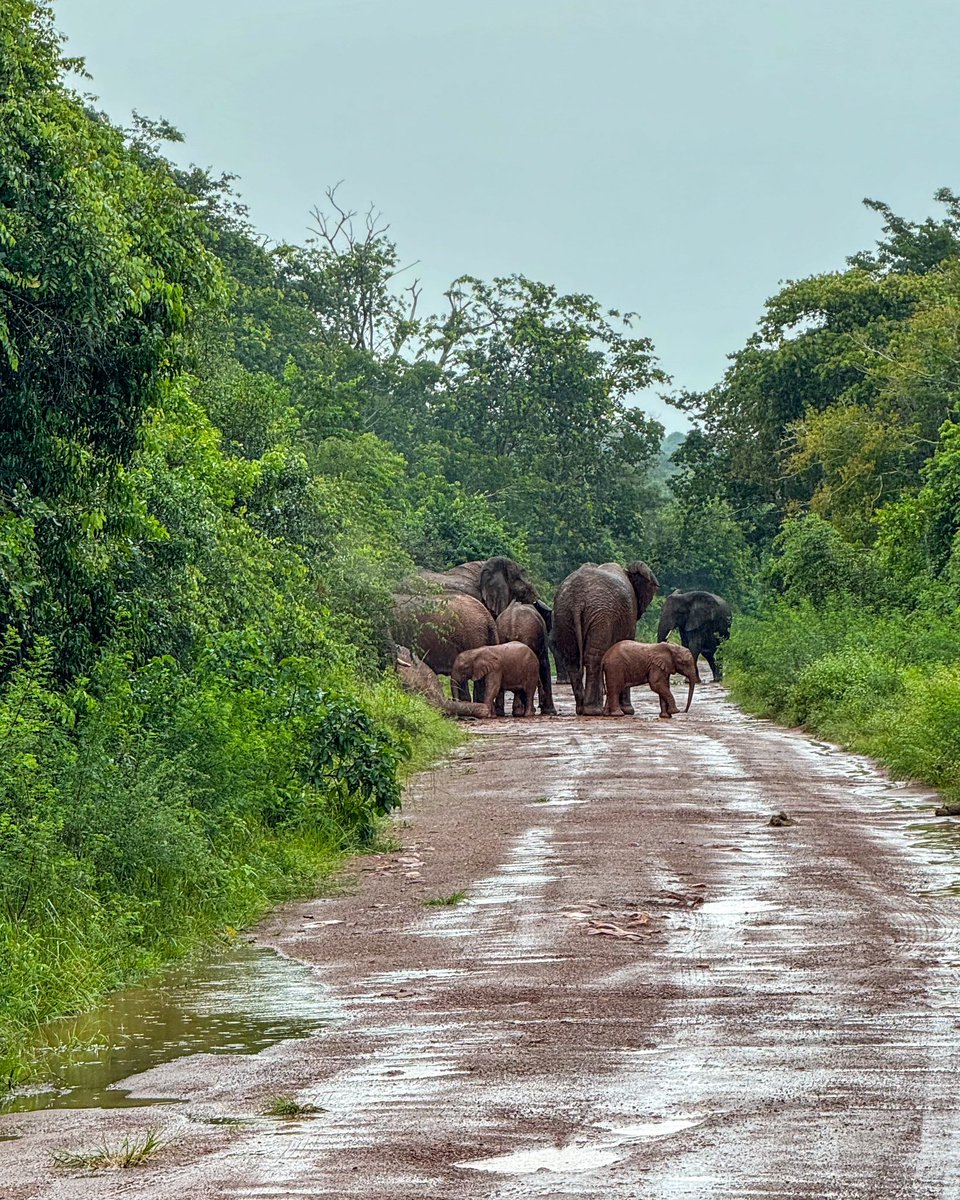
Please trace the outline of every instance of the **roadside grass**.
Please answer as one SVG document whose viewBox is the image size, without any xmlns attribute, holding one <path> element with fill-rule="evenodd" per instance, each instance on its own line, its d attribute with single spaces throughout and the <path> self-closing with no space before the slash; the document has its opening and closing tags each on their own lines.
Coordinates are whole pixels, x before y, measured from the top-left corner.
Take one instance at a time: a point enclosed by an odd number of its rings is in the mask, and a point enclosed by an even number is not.
<svg viewBox="0 0 960 1200">
<path fill-rule="evenodd" d="M 445 897 L 438 897 L 424 900 L 423 903 L 425 907 L 452 907 L 461 903 L 469 898 L 468 892 L 460 890 Z"/>
<path fill-rule="evenodd" d="M 265 1116 L 288 1118 L 309 1115 L 316 1115 L 325 1111 L 322 1107 L 309 1103 L 301 1103 L 289 1096 L 280 1095 L 273 1098 L 263 1112 Z"/>
<path fill-rule="evenodd" d="M 141 1165 L 153 1157 L 169 1143 L 157 1128 L 124 1138 L 118 1145 L 103 1144 L 97 1148 L 73 1151 L 62 1150 L 53 1152 L 53 1164 L 61 1169 L 74 1170 L 126 1169 Z"/>
<path fill-rule="evenodd" d="M 834 743 L 879 760 L 896 778 L 913 779 L 935 787 L 952 799 L 960 798 L 960 634 L 953 619 L 928 615 L 923 622 L 908 614 L 876 615 L 846 604 L 823 608 L 777 604 L 758 617 L 739 619 L 724 650 L 728 685 L 732 696 L 746 711 L 806 729 Z"/>
<path fill-rule="evenodd" d="M 388 679 L 357 689 L 356 700 L 305 702 L 303 679 L 256 681 L 241 690 L 218 674 L 198 681 L 163 663 L 131 678 L 124 667 L 99 681 L 99 691 L 74 701 L 84 722 L 68 707 L 41 663 L 19 670 L 0 696 L 0 743 L 4 748 L 4 770 L 0 775 L 0 1093 L 44 1075 L 52 1048 L 46 1038 L 47 1022 L 91 1010 L 108 994 L 233 938 L 279 902 L 330 888 L 347 855 L 393 846 L 392 818 L 379 815 L 366 783 L 387 784 L 392 771 L 398 784 L 463 741 L 457 726 Z M 333 718 L 310 748 L 305 735 L 322 717 L 326 703 Z"/>
</svg>

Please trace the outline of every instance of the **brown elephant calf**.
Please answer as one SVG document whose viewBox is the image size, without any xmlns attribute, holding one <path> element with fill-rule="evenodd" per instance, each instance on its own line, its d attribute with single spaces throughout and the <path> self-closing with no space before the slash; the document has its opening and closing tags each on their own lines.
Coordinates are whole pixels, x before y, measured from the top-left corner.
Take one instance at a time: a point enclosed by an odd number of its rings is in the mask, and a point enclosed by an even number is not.
<svg viewBox="0 0 960 1200">
<path fill-rule="evenodd" d="M 464 651 L 457 656 L 451 671 L 451 685 L 457 689 L 469 680 L 482 680 L 484 701 L 488 716 L 493 717 L 498 695 L 502 689 L 515 692 L 513 716 L 531 716 L 534 712 L 534 699 L 539 680 L 539 663 L 537 657 L 529 647 L 517 640 L 496 645 Z"/>
<path fill-rule="evenodd" d="M 646 682 L 660 698 L 660 719 L 670 719 L 678 710 L 670 686 L 671 673 L 682 673 L 688 680 L 688 697 L 685 711 L 689 710 L 693 698 L 697 674 L 695 661 L 690 651 L 683 646 L 668 642 L 648 644 L 625 640 L 614 644 L 604 655 L 601 666 L 606 692 L 605 714 L 609 716 L 624 716 L 619 700 L 624 689 Z"/>
</svg>

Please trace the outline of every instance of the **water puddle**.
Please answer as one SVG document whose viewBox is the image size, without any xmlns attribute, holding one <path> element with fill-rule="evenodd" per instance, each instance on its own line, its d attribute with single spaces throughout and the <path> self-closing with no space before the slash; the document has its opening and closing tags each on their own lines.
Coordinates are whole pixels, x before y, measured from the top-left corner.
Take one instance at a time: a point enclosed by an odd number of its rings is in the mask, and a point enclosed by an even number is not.
<svg viewBox="0 0 960 1200">
<path fill-rule="evenodd" d="M 592 1171 L 620 1161 L 624 1156 L 623 1150 L 634 1142 L 672 1135 L 701 1124 L 705 1118 L 701 1115 L 662 1119 L 623 1126 L 603 1125 L 598 1127 L 611 1136 L 592 1144 L 579 1144 L 545 1147 L 482 1159 L 463 1161 L 455 1164 L 458 1168 L 513 1175 L 531 1174 L 536 1172 L 571 1173 Z"/>
<path fill-rule="evenodd" d="M 772 902 L 759 899 L 734 898 L 705 901 L 696 911 L 701 915 L 736 916 L 743 914 L 770 911 L 776 907 Z"/>
<path fill-rule="evenodd" d="M 455 1164 L 458 1168 L 487 1172 L 517 1175 L 531 1174 L 543 1171 L 557 1173 L 566 1173 L 590 1171 L 618 1162 L 622 1155 L 612 1150 L 595 1147 L 568 1146 L 564 1147 L 548 1147 L 482 1159 L 466 1161 Z"/>
<path fill-rule="evenodd" d="M 627 1141 L 668 1136 L 695 1126 L 701 1124 L 705 1118 L 700 1116 L 694 1117 L 690 1116 L 635 1124 L 623 1126 L 601 1126 L 622 1141 Z"/>
<path fill-rule="evenodd" d="M 56 1108 L 125 1107 L 158 1102 L 133 1096 L 116 1083 L 162 1064 L 196 1053 L 254 1054 L 283 1040 L 305 1037 L 334 1021 L 338 1014 L 310 968 L 268 950 L 241 944 L 224 955 L 171 971 L 153 983 L 115 993 L 104 1006 L 80 1016 L 53 1022 L 44 1027 L 42 1048 L 45 1082 L 12 1092 L 0 1104 L 0 1113 Z"/>
</svg>

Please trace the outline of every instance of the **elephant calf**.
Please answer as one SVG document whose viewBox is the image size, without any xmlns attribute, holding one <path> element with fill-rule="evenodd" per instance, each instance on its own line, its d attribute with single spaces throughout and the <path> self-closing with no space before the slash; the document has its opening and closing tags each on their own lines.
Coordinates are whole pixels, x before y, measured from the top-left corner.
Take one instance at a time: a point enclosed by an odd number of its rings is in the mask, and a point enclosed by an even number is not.
<svg viewBox="0 0 960 1200">
<path fill-rule="evenodd" d="M 668 642 L 652 644 L 639 643 L 632 640 L 623 640 L 613 645 L 605 654 L 602 661 L 602 670 L 606 691 L 605 714 L 609 716 L 624 716 L 620 703 L 620 696 L 626 688 L 646 682 L 660 698 L 660 719 L 670 719 L 678 710 L 670 688 L 670 675 L 675 672 L 687 677 L 689 687 L 686 711 L 690 708 L 697 679 L 697 668 L 692 653 L 685 647 Z"/>
<path fill-rule="evenodd" d="M 539 665 L 537 657 L 529 647 L 518 641 L 468 650 L 458 655 L 451 672 L 451 684 L 458 689 L 468 680 L 482 680 L 486 716 L 493 717 L 500 689 L 514 691 L 513 716 L 529 716 L 534 714 L 534 699 L 539 680 Z"/>
</svg>

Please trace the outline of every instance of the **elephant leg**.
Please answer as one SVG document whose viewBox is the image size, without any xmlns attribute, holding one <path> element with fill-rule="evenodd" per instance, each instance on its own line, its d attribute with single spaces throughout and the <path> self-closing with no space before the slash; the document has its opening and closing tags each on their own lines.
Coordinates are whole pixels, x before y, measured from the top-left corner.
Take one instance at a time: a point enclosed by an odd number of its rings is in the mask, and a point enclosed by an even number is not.
<svg viewBox="0 0 960 1200">
<path fill-rule="evenodd" d="M 714 682 L 719 682 L 722 678 L 722 668 L 715 658 L 716 648 L 711 646 L 709 650 L 705 647 L 702 652 L 712 672 Z"/>
<path fill-rule="evenodd" d="M 670 678 L 668 673 L 659 670 L 650 672 L 648 680 L 650 688 L 659 696 L 660 704 L 660 719 L 671 719 L 673 714 L 678 711 L 670 686 Z"/>
<path fill-rule="evenodd" d="M 585 698 L 582 667 L 577 669 L 567 668 L 567 676 L 573 691 L 575 702 L 575 708 L 577 715 L 582 715 L 584 707 Z"/>
<path fill-rule="evenodd" d="M 450 679 L 451 698 L 455 701 L 469 701 L 469 679 L 463 676 L 451 674 Z"/>
<path fill-rule="evenodd" d="M 618 673 L 608 669 L 604 674 L 604 683 L 606 691 L 606 702 L 604 708 L 604 714 L 613 717 L 619 717 L 624 715 L 619 700 L 624 690 L 621 685 L 622 680 Z"/>
<path fill-rule="evenodd" d="M 588 649 L 584 656 L 586 672 L 586 682 L 582 713 L 586 716 L 596 716 L 603 715 L 603 682 L 601 666 L 603 653 Z"/>
<path fill-rule="evenodd" d="M 539 666 L 536 673 L 531 672 L 526 681 L 523 688 L 525 705 L 525 715 L 531 717 L 536 715 L 535 699 L 540 683 Z"/>
<path fill-rule="evenodd" d="M 521 689 L 514 689 L 511 715 L 515 718 L 524 716 L 526 711 L 526 704 L 524 695 Z"/>
<path fill-rule="evenodd" d="M 496 713 L 496 704 L 501 692 L 502 676 L 502 670 L 495 668 L 484 677 L 485 701 L 488 716 L 493 717 Z"/>
<path fill-rule="evenodd" d="M 631 701 L 630 687 L 626 687 L 621 690 L 620 695 L 620 707 L 625 715 L 634 715 L 635 711 Z"/>
<path fill-rule="evenodd" d="M 557 715 L 552 695 L 552 674 L 548 650 L 544 646 L 539 653 L 539 691 L 540 711 L 541 715 Z"/>
</svg>

